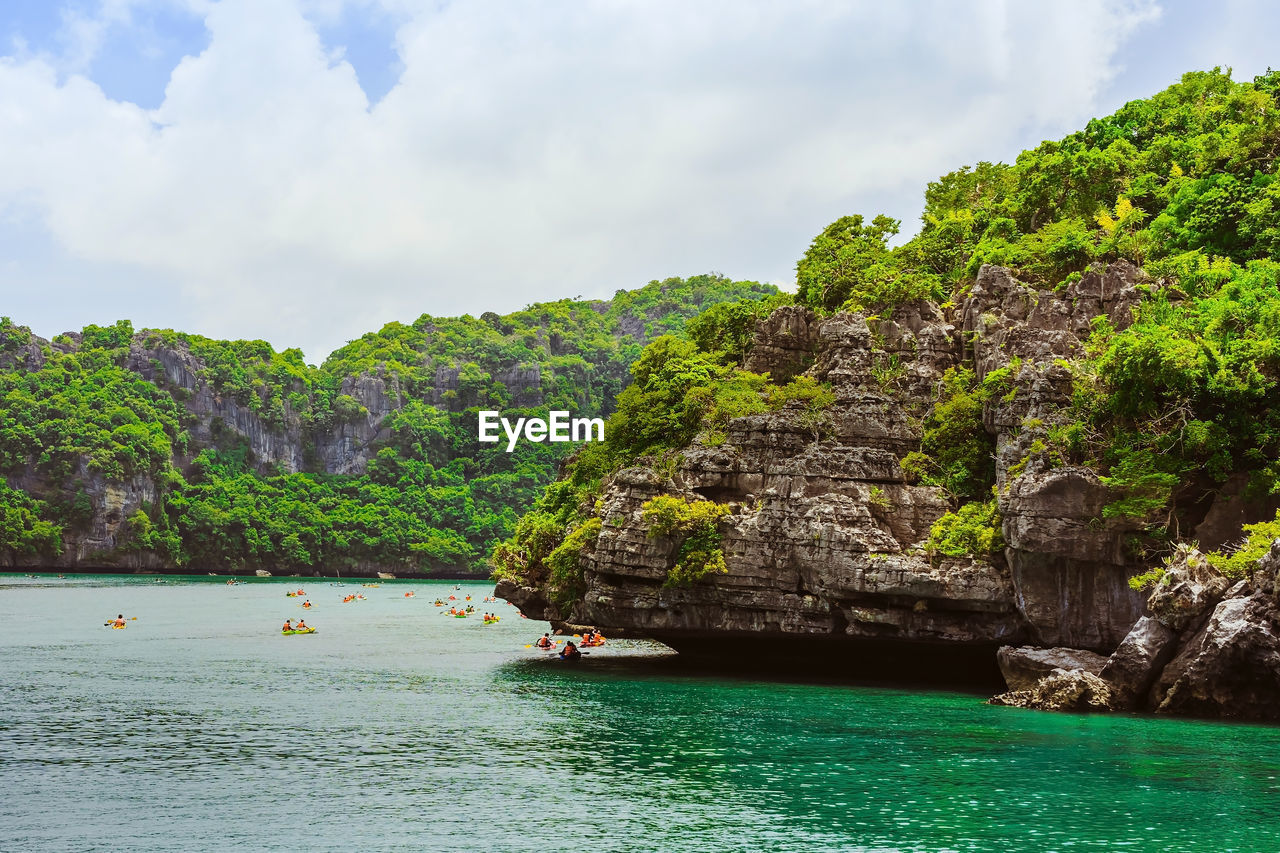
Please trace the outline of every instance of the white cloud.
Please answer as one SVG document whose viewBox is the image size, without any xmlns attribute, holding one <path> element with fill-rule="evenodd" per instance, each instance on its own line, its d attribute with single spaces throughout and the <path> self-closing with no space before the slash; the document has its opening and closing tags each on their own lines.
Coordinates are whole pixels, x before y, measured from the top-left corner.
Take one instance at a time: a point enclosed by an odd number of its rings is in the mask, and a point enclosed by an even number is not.
<svg viewBox="0 0 1280 853">
<path fill-rule="evenodd" d="M 111 101 L 83 75 L 61 76 L 47 57 L 0 60 L 0 207 L 14 221 L 40 224 L 97 289 L 132 274 L 151 290 L 132 289 L 116 313 L 218 335 L 266 337 L 279 346 L 302 344 L 312 359 L 389 319 L 518 307 L 526 302 L 577 294 L 602 295 L 658 277 L 717 269 L 739 277 L 786 280 L 810 236 L 841 213 L 864 211 L 914 217 L 925 181 L 968 161 L 1009 157 L 1028 142 L 1069 129 L 1094 113 L 1125 37 L 1156 11 L 1145 2 L 935 4 L 615 3 L 405 3 L 382 0 L 403 21 L 397 45 L 405 69 L 399 84 L 371 108 L 350 66 L 320 41 L 312 21 L 341 13 L 333 0 L 225 0 L 206 8 L 209 48 L 174 69 L 163 104 L 154 111 Z M 18 320 L 59 325 L 116 317 L 76 317 L 74 286 L 61 283 L 63 301 Z M 162 287 L 180 294 L 160 321 L 141 302 Z M 38 285 L 44 263 L 24 257 L 24 281 Z"/>
</svg>

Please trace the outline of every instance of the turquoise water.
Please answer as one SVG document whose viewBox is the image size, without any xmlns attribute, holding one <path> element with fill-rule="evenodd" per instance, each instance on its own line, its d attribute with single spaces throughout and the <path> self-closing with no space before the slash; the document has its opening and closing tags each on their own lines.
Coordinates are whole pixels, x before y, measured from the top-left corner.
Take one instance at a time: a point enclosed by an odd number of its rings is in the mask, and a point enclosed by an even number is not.
<svg viewBox="0 0 1280 853">
<path fill-rule="evenodd" d="M 215 578 L 70 577 L 65 580 L 2 575 L 0 593 L 0 850 L 488 850 L 903 851 L 982 850 L 1274 851 L 1280 848 L 1280 729 L 1134 717 L 1053 715 L 987 706 L 975 695 L 713 677 L 686 672 L 656 646 L 614 640 L 575 667 L 524 649 L 546 626 L 518 618 L 513 607 L 480 603 L 491 586 L 462 583 L 478 609 L 498 609 L 504 619 L 495 626 L 444 617 L 431 601 L 452 592 L 453 582 L 393 582 L 374 588 L 292 579 L 252 581 L 232 588 Z M 312 636 L 281 637 L 278 624 L 300 614 L 320 630 Z M 283 593 L 302 583 L 316 608 L 305 612 Z M 139 619 L 120 632 L 101 625 L 120 611 Z M 342 605 L 341 594 L 358 591 L 369 600 Z"/>
</svg>

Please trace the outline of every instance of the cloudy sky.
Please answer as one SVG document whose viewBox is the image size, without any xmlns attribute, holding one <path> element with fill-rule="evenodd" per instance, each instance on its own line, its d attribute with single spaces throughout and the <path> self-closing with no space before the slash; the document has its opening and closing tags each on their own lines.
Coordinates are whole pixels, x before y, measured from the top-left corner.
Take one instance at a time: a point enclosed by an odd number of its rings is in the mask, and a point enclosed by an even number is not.
<svg viewBox="0 0 1280 853">
<path fill-rule="evenodd" d="M 0 311 L 43 335 L 115 320 L 302 347 L 311 361 L 389 320 L 517 308 L 533 301 L 571 296 L 601 297 L 662 277 L 710 272 L 787 284 L 810 237 L 842 214 L 887 212 L 915 229 L 925 182 L 964 163 L 1001 159 L 1174 82 L 1183 71 L 1229 65 L 1244 80 L 1279 62 L 1280 10 L 1266 3 L 1133 0 L 937 3 L 638 0 L 634 2 L 475 2 L 464 0 L 0 0 Z"/>
</svg>

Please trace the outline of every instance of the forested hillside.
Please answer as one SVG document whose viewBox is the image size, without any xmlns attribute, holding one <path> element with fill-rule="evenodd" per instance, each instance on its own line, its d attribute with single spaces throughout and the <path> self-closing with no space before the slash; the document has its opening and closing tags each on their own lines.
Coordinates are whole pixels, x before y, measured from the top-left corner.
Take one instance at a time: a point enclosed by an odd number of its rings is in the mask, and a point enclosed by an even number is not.
<svg viewBox="0 0 1280 853">
<path fill-rule="evenodd" d="M 647 346 L 608 429 L 607 443 L 586 449 L 493 556 L 499 577 L 541 590 L 566 618 L 585 591 L 584 569 L 602 538 L 598 499 L 618 469 L 641 464 L 676 493 L 707 471 L 681 468 L 684 450 L 719 447 L 731 426 L 755 442 L 770 420 L 733 420 L 782 410 L 810 426 L 815 445 L 831 438 L 832 425 L 869 396 L 905 412 L 900 483 L 934 487 L 950 507 L 920 545 L 935 557 L 999 557 L 1005 547 L 1001 507 L 1020 477 L 1069 468 L 1105 489 L 1105 505 L 1090 522 L 1095 530 L 1122 536 L 1132 566 L 1156 568 L 1203 523 L 1214 506 L 1269 507 L 1280 490 L 1280 293 L 1280 178 L 1280 72 L 1239 83 L 1219 70 L 1186 74 L 1175 86 L 1019 155 L 1013 164 L 979 162 L 928 184 L 920 232 L 900 246 L 889 246 L 900 225 L 888 217 L 845 216 L 823 229 L 797 263 L 797 306 L 818 319 L 846 314 L 851 327 L 870 329 L 871 350 L 861 391 L 834 408 L 830 382 L 779 374 L 778 330 L 813 325 L 781 314 L 769 326 L 756 306 L 717 306 L 691 324 L 689 340 L 660 339 Z M 727 506 L 664 496 L 647 506 L 642 524 L 659 540 L 676 542 L 669 582 L 680 586 L 726 570 L 716 527 Z M 934 383 L 917 361 L 927 354 L 895 349 L 885 336 L 921 333 L 921 319 L 965 356 Z M 972 314 L 979 273 L 1006 267 L 1012 314 Z M 1107 263 L 1136 264 L 1136 305 L 1104 311 L 1119 290 L 1084 296 L 1084 284 L 1097 290 Z M 1269 544 L 1278 527 L 1210 558 L 1226 571 L 1242 572 Z M 878 485 L 870 511 L 891 511 Z M 825 344 L 809 342 L 809 361 Z M 760 354 L 761 334 L 774 349 Z"/>
<path fill-rule="evenodd" d="M 169 330 L 134 330 L 128 320 L 42 340 L 6 317 L 0 323 L 0 559 L 12 565 L 180 567 L 196 570 L 229 569 L 387 571 L 481 570 L 491 545 L 512 534 L 515 521 L 554 476 L 566 444 L 526 444 L 515 454 L 476 440 L 476 409 L 484 407 L 516 415 L 543 415 L 550 408 L 607 416 L 629 378 L 628 367 L 649 339 L 682 332 L 686 320 L 710 305 L 772 296 L 773 286 L 700 276 L 662 281 L 600 301 L 564 300 L 534 305 L 506 316 L 421 317 L 411 324 L 392 323 L 337 350 L 320 367 L 306 365 L 299 350 L 276 351 L 265 341 L 220 341 Z"/>
</svg>

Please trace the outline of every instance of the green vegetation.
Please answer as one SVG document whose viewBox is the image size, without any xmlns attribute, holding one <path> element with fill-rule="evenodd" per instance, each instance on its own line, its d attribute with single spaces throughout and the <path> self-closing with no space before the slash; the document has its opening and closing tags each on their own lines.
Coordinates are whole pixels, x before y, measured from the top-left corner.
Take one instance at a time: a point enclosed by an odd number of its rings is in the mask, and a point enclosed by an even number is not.
<svg viewBox="0 0 1280 853">
<path fill-rule="evenodd" d="M 602 528 L 602 521 L 598 518 L 590 518 L 570 532 L 563 542 L 547 555 L 546 564 L 550 570 L 549 583 L 553 601 L 565 608 L 581 597 L 585 590 L 581 560 L 583 555 L 593 548 Z"/>
<path fill-rule="evenodd" d="M 961 505 L 957 511 L 944 514 L 931 528 L 927 546 L 930 554 L 956 558 L 968 556 L 986 556 L 1001 551 L 1005 545 L 1001 531 L 1001 519 L 994 499 L 986 502 L 972 502 Z"/>
<path fill-rule="evenodd" d="M 123 366 L 132 329 L 126 320 L 109 329 L 92 326 L 85 328 L 85 341 L 97 345 L 67 352 L 48 348 L 41 362 L 26 369 L 0 370 L 0 471 L 17 474 L 30 465 L 40 474 L 61 481 L 95 473 L 111 480 L 143 475 L 165 480 L 175 474 L 171 461 L 175 449 L 181 453 L 189 440 L 183 427 L 181 406 L 170 396 Z"/>
<path fill-rule="evenodd" d="M 652 536 L 673 537 L 680 543 L 674 565 L 669 569 L 665 586 L 689 586 L 712 573 L 723 573 L 727 570 L 717 527 L 719 520 L 729 513 L 728 507 L 708 501 L 692 501 L 669 495 L 659 495 L 642 505 L 642 517 Z"/>
<path fill-rule="evenodd" d="M 8 554 L 16 556 L 37 555 L 52 557 L 61 551 L 62 526 L 43 519 L 50 514 L 47 505 L 30 497 L 24 493 L 0 484 L 0 555 Z"/>
<path fill-rule="evenodd" d="M 994 440 L 985 430 L 982 420 L 983 401 L 989 397 L 991 385 L 977 386 L 974 372 L 968 368 L 951 368 L 945 374 L 939 388 L 940 396 L 925 422 L 921 450 L 909 453 L 902 461 L 903 471 L 911 478 L 924 484 L 942 487 L 954 500 L 977 499 L 989 494 L 995 479 Z"/>
<path fill-rule="evenodd" d="M 1280 511 L 1275 519 L 1243 526 L 1244 538 L 1231 549 L 1224 548 L 1206 555 L 1209 563 L 1226 576 L 1232 578 L 1242 578 L 1252 573 L 1258 561 L 1269 552 L 1272 544 L 1280 535 Z"/>
<path fill-rule="evenodd" d="M 551 408 L 608 416 L 646 339 L 681 332 L 686 321 L 711 305 L 774 296 L 774 287 L 711 275 L 654 282 L 635 291 L 619 291 L 610 302 L 561 300 L 501 316 L 420 319 L 409 325 L 394 322 L 336 351 L 321 367 L 308 366 L 297 349 L 276 352 L 264 341 L 219 341 L 164 329 L 135 333 L 128 321 L 60 337 L 32 364 L 20 351 L 32 341 L 29 330 L 0 318 L 0 472 L 11 482 L 30 469 L 52 484 L 66 484 L 42 501 L 12 489 L 0 494 L 6 536 L 0 551 L 54 553 L 60 532 L 76 533 L 93 517 L 94 506 L 83 481 L 147 478 L 157 485 L 158 499 L 130 515 L 120 536 L 119 553 L 153 552 L 173 565 L 201 568 L 264 567 L 290 571 L 349 567 L 483 571 L 489 551 L 516 531 L 518 519 L 550 482 L 569 445 L 526 442 L 516 454 L 476 438 L 477 409 L 500 409 L 509 417 L 544 417 Z M 213 418 L 211 446 L 194 446 L 188 430 L 197 420 L 186 408 L 190 392 L 165 380 L 165 359 L 187 364 L 220 395 L 257 415 L 264 427 L 302 448 L 305 471 L 279 471 L 252 456 L 247 440 Z M 334 430 L 365 423 L 370 413 L 348 390 L 356 380 L 382 382 L 391 410 L 366 472 L 358 476 L 325 475 L 314 447 Z M 564 578 L 573 573 L 563 554 L 554 562 Z"/>
</svg>

